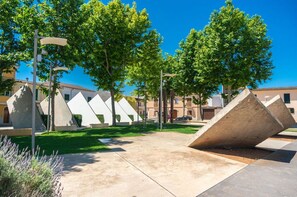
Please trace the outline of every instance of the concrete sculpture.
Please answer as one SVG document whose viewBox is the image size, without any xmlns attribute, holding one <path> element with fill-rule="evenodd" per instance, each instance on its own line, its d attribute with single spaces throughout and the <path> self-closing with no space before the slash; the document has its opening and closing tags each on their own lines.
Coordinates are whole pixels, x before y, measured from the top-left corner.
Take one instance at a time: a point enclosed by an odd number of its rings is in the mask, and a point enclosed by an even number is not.
<svg viewBox="0 0 297 197">
<path fill-rule="evenodd" d="M 7 100 L 7 104 L 11 119 L 13 127 L 17 129 L 20 128 L 32 128 L 32 97 L 33 95 L 31 89 L 26 85 L 24 85 L 11 97 Z M 45 129 L 45 125 L 44 125 L 40 114 L 37 107 L 36 108 L 36 118 L 35 116 L 36 124 L 36 131 L 44 131 Z"/>
<path fill-rule="evenodd" d="M 133 117 L 133 121 L 138 121 L 136 120 L 142 121 L 142 119 L 135 110 L 124 97 L 118 102 L 118 103 L 126 113 L 126 114 L 134 116 Z"/>
<path fill-rule="evenodd" d="M 81 125 L 84 126 L 89 126 L 97 124 L 101 124 L 95 113 L 90 106 L 80 91 L 77 95 L 76 95 L 67 103 L 73 115 L 76 114 L 78 114 L 82 116 L 82 121 Z"/>
<path fill-rule="evenodd" d="M 132 121 L 126 113 L 118 103 L 118 102 L 115 101 L 114 103 L 115 105 L 115 109 L 116 115 L 119 115 L 120 117 L 120 121 L 118 122 L 127 123 L 131 124 L 132 122 Z M 108 107 L 110 110 L 111 112 L 111 98 L 110 98 L 105 102 Z"/>
<path fill-rule="evenodd" d="M 90 102 L 89 100 L 89 104 L 97 116 L 98 115 L 103 115 L 104 119 L 104 123 L 106 123 L 110 125 L 112 124 L 112 114 L 110 110 L 100 96 L 97 94 Z"/>
<path fill-rule="evenodd" d="M 58 130 L 76 130 L 77 128 L 77 126 L 72 114 L 61 93 L 58 89 L 57 92 L 55 96 L 55 106 L 54 110 L 55 114 L 55 129 Z M 47 115 L 48 113 L 48 98 L 45 98 L 40 104 L 43 114 Z"/>
<path fill-rule="evenodd" d="M 221 147 L 228 148 L 253 147 L 283 129 L 282 123 L 276 118 L 272 114 L 248 89 L 245 89 L 213 118 L 203 127 L 199 130 L 187 144 L 189 147 L 198 148 L 206 148 Z"/>
<path fill-rule="evenodd" d="M 284 128 L 283 129 L 278 132 L 280 132 L 283 130 L 287 129 L 296 123 L 293 117 L 285 104 L 279 95 L 276 96 L 264 104 L 271 113 L 282 123 Z"/>
</svg>

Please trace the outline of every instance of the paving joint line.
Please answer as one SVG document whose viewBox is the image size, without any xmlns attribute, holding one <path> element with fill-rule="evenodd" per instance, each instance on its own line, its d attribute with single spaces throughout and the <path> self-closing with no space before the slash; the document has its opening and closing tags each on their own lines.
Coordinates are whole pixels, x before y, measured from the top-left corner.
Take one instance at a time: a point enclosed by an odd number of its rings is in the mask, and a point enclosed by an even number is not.
<svg viewBox="0 0 297 197">
<path fill-rule="evenodd" d="M 165 190 L 173 196 L 175 197 L 177 196 L 170 191 L 155 180 L 139 168 L 125 158 L 119 154 L 118 153 L 114 153 L 116 154 L 122 159 L 124 160 L 132 166 L 139 171 L 144 175 L 154 182 Z"/>
</svg>

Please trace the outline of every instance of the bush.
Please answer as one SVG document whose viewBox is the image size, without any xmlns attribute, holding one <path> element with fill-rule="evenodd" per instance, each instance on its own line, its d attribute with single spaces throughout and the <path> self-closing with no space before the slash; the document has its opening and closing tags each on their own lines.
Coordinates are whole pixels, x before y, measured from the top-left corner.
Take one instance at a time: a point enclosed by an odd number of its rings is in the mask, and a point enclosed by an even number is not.
<svg viewBox="0 0 297 197">
<path fill-rule="evenodd" d="M 31 155 L 29 151 L 24 150 L 20 151 L 18 150 L 18 146 L 14 144 L 6 137 L 1 136 L 0 139 L 0 192 L 1 196 L 9 196 L 20 197 L 22 196 L 29 197 L 61 196 L 62 189 L 61 184 L 59 181 L 62 173 L 63 166 L 62 162 L 62 158 L 57 156 L 56 154 L 48 157 L 44 156 L 39 156 L 39 150 L 35 155 Z"/>
<path fill-rule="evenodd" d="M 73 116 L 78 125 L 78 127 L 81 127 L 82 119 L 82 115 L 78 114 L 74 114 Z"/>
<path fill-rule="evenodd" d="M 47 119 L 48 115 L 42 114 L 41 117 L 44 124 L 45 125 L 47 125 Z"/>
<path fill-rule="evenodd" d="M 121 120 L 121 116 L 118 114 L 116 114 L 116 119 L 119 123 Z"/>
<path fill-rule="evenodd" d="M 131 120 L 134 121 L 134 116 L 132 115 L 128 115 Z"/>
<path fill-rule="evenodd" d="M 96 114 L 97 117 L 101 123 L 104 123 L 105 119 L 104 121 L 104 115 L 100 114 Z"/>
</svg>

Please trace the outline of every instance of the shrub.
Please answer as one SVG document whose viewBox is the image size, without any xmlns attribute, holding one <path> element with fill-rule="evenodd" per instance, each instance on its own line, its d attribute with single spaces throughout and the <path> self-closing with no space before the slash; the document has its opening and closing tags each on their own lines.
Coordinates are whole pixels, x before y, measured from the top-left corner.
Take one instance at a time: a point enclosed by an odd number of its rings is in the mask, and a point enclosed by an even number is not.
<svg viewBox="0 0 297 197">
<path fill-rule="evenodd" d="M 118 114 L 116 114 L 116 119 L 119 123 L 121 120 L 121 116 Z"/>
<path fill-rule="evenodd" d="M 47 119 L 48 115 L 42 114 L 41 117 L 44 124 L 45 125 L 47 125 Z"/>
<path fill-rule="evenodd" d="M 134 116 L 132 115 L 128 115 L 131 120 L 134 121 Z"/>
<path fill-rule="evenodd" d="M 78 114 L 74 114 L 73 116 L 79 127 L 81 127 L 82 119 L 82 115 Z"/>
<path fill-rule="evenodd" d="M 104 121 L 104 115 L 100 114 L 98 114 L 96 115 L 100 122 L 103 123 L 104 123 L 105 119 Z"/>
<path fill-rule="evenodd" d="M 20 196 L 30 197 L 61 196 L 62 188 L 60 181 L 59 182 L 62 172 L 63 166 L 61 157 L 59 157 L 55 154 L 51 156 L 39 156 L 39 150 L 32 156 L 29 151 L 24 150 L 20 151 L 18 150 L 18 146 L 13 143 L 6 137 L 1 136 L 0 139 L 0 192 L 1 196 L 7 196 L 22 197 Z"/>
</svg>

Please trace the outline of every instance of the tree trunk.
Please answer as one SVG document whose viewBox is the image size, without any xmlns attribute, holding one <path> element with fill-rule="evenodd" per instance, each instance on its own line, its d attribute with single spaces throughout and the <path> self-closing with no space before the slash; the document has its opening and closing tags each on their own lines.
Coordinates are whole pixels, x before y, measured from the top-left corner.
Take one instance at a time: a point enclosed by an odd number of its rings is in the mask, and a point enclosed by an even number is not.
<svg viewBox="0 0 297 197">
<path fill-rule="evenodd" d="M 227 103 L 228 105 L 231 101 L 231 94 L 232 92 L 231 87 L 229 84 L 227 87 L 227 95 L 228 93 L 227 98 Z"/>
<path fill-rule="evenodd" d="M 147 97 L 145 93 L 144 98 L 144 127 L 146 127 L 147 117 Z"/>
<path fill-rule="evenodd" d="M 53 84 L 51 93 L 49 94 L 51 94 L 51 98 L 50 100 L 51 104 L 49 105 L 51 105 L 51 109 L 50 124 L 50 131 L 55 131 L 55 101 L 56 89 L 57 91 L 56 85 Z M 55 82 L 55 79 L 54 80 Z"/>
<path fill-rule="evenodd" d="M 111 108 L 112 114 L 112 126 L 115 126 L 116 124 L 116 120 L 115 105 L 115 101 L 114 103 L 115 100 L 114 95 L 115 97 L 114 90 L 112 87 L 110 91 L 111 95 L 111 106 L 112 110 Z"/>
<path fill-rule="evenodd" d="M 173 118 L 174 104 L 174 93 L 172 89 L 170 92 L 170 123 L 173 123 Z"/>
<path fill-rule="evenodd" d="M 203 121 L 204 119 L 204 115 L 201 102 L 200 102 L 199 106 L 200 110 L 199 108 L 201 120 Z"/>
<path fill-rule="evenodd" d="M 167 123 L 167 116 L 168 112 L 167 108 L 168 110 L 167 103 L 167 92 L 165 88 L 163 95 L 164 97 L 163 102 L 164 120 L 163 118 L 164 123 Z"/>
<path fill-rule="evenodd" d="M 185 101 L 185 95 L 183 95 L 183 102 L 182 100 L 183 104 L 183 116 L 185 116 L 185 110 L 186 106 Z"/>
</svg>

